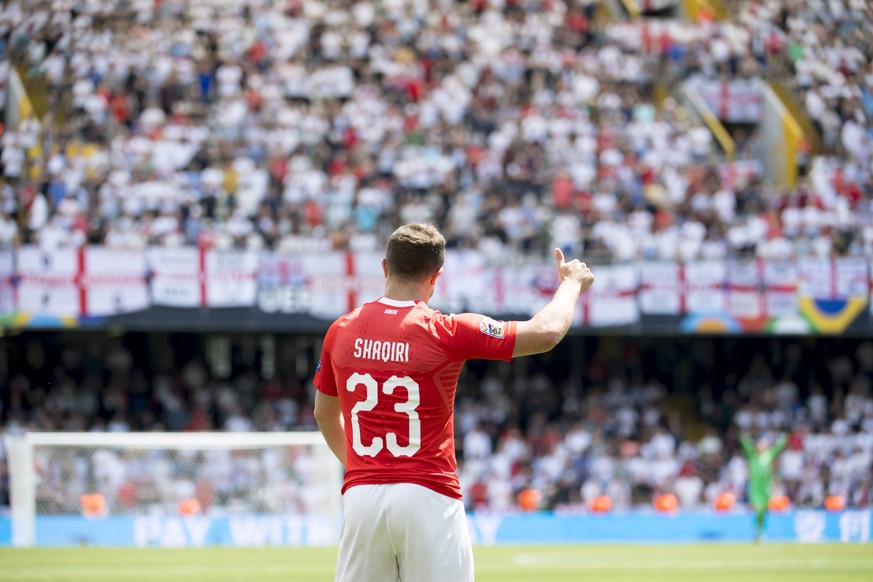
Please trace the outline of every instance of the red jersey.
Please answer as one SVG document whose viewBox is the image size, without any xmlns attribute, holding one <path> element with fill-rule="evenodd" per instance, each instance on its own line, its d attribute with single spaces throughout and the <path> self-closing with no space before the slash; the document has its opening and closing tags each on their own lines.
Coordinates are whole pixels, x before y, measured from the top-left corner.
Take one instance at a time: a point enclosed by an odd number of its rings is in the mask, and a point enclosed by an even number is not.
<svg viewBox="0 0 873 582">
<path fill-rule="evenodd" d="M 343 492 L 354 485 L 405 483 L 418 484 L 450 497 L 461 499 L 461 491 L 456 469 L 453 423 L 454 404 L 458 378 L 464 362 L 469 359 L 511 359 L 515 342 L 515 322 L 502 322 L 477 314 L 445 315 L 428 307 L 424 302 L 382 299 L 364 305 L 335 321 L 328 330 L 314 378 L 315 387 L 325 394 L 338 397 L 345 423 L 347 460 Z"/>
</svg>

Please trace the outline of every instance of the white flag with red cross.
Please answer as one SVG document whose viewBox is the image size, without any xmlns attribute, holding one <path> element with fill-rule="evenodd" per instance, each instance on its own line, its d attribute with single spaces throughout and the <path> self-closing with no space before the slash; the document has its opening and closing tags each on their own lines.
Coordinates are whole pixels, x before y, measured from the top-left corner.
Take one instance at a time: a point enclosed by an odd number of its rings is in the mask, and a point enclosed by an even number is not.
<svg viewBox="0 0 873 582">
<path fill-rule="evenodd" d="M 385 280 L 381 265 L 381 260 L 384 254 L 380 252 L 336 252 L 302 255 L 301 260 L 309 289 L 309 302 L 311 315 L 322 318 L 331 319 L 338 317 L 354 309 L 362 303 L 376 300 L 383 295 Z"/>
<path fill-rule="evenodd" d="M 204 307 L 217 308 L 254 306 L 257 296 L 257 275 L 259 264 L 259 255 L 256 251 L 240 250 L 221 251 L 204 248 L 150 248 L 148 260 L 151 271 L 151 291 L 154 304 L 175 307 Z"/>
<path fill-rule="evenodd" d="M 61 316 L 103 316 L 142 310 L 148 307 L 150 303 L 146 279 L 147 272 L 145 256 L 141 252 L 92 247 L 45 250 L 31 245 L 17 250 L 17 268 L 19 276 L 18 297 L 18 310 L 25 313 Z"/>
<path fill-rule="evenodd" d="M 656 315 L 677 315 L 689 313 L 721 312 L 726 309 L 724 286 L 726 271 L 724 263 L 716 261 L 705 261 L 682 263 L 663 261 L 642 263 L 640 269 L 639 305 L 642 313 Z"/>
<path fill-rule="evenodd" d="M 579 305 L 574 324 L 596 327 L 617 326 L 633 324 L 639 321 L 640 311 L 637 299 L 638 277 L 638 270 L 635 265 L 594 266 L 596 281 L 591 288 L 580 296 Z"/>
</svg>

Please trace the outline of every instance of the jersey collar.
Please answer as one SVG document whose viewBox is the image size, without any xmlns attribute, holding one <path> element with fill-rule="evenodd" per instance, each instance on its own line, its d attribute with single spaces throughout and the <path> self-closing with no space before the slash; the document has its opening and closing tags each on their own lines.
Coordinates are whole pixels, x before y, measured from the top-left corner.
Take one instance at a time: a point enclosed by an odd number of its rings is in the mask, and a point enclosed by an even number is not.
<svg viewBox="0 0 873 582">
<path fill-rule="evenodd" d="M 387 298 L 383 296 L 377 302 L 387 305 L 391 307 L 402 308 L 412 307 L 415 306 L 416 302 L 412 300 L 402 301 L 395 300 Z"/>
</svg>

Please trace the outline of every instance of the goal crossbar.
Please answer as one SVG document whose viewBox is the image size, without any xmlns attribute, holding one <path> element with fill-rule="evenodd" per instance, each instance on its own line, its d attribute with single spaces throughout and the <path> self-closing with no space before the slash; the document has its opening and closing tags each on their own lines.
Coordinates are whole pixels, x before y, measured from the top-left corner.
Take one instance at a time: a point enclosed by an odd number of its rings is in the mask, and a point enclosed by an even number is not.
<svg viewBox="0 0 873 582">
<path fill-rule="evenodd" d="M 148 432 L 144 433 L 31 432 L 12 439 L 21 438 L 28 446 L 81 447 L 115 447 L 133 449 L 182 449 L 263 448 L 277 446 L 306 445 L 325 445 L 324 437 L 318 432 L 263 432 L 245 433 L 211 432 L 173 433 Z"/>
</svg>

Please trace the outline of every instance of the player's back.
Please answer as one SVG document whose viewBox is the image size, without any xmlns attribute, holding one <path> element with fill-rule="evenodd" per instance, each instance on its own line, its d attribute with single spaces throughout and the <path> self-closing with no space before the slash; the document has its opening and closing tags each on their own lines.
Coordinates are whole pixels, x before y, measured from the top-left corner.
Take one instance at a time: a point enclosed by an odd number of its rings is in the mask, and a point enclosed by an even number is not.
<svg viewBox="0 0 873 582">
<path fill-rule="evenodd" d="M 364 305 L 334 322 L 326 336 L 314 383 L 321 392 L 338 398 L 345 422 L 347 459 L 344 491 L 355 484 L 416 483 L 455 498 L 461 498 L 454 453 L 453 412 L 457 380 L 465 360 L 476 358 L 511 360 L 515 338 L 515 323 L 496 321 L 478 314 L 445 315 L 428 307 L 424 301 L 396 301 L 384 298 Z"/>
<path fill-rule="evenodd" d="M 414 482 L 454 497 L 461 497 L 456 476 L 452 425 L 456 382 L 464 360 L 452 353 L 450 342 L 446 342 L 441 323 L 445 317 L 420 302 L 397 302 L 384 299 L 365 305 L 337 321 L 326 339 L 330 344 L 331 363 L 341 407 L 346 420 L 348 458 L 345 488 L 358 484 Z"/>
</svg>

